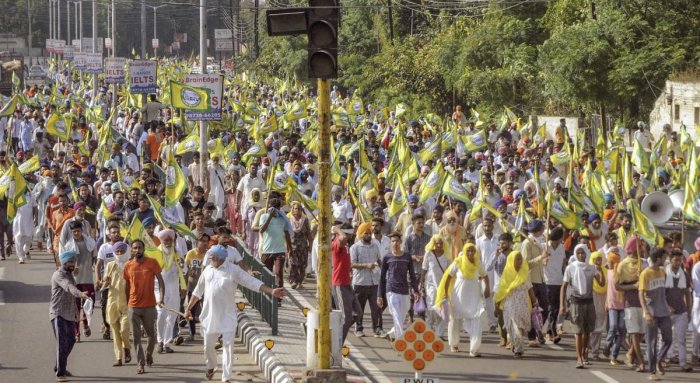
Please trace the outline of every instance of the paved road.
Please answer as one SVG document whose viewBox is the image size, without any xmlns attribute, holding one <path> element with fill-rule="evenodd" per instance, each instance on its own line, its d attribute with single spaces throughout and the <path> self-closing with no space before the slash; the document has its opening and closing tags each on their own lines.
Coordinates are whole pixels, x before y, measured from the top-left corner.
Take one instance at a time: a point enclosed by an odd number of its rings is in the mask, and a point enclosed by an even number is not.
<svg viewBox="0 0 700 383">
<path fill-rule="evenodd" d="M 477 359 L 468 357 L 468 336 L 463 334 L 459 353 L 450 353 L 449 348 L 423 371 L 423 378 L 439 378 L 441 383 L 454 382 L 501 382 L 505 381 L 522 382 L 611 383 L 629 383 L 647 380 L 648 373 L 637 373 L 623 366 L 612 367 L 607 361 L 595 362 L 586 370 L 575 370 L 576 359 L 572 335 L 566 335 L 559 345 L 547 345 L 535 348 L 526 347 L 523 360 L 515 360 L 510 352 L 498 346 L 498 337 L 494 334 L 485 334 L 481 349 L 482 357 Z M 353 357 L 360 359 L 358 365 L 376 382 L 404 382 L 401 378 L 413 378 L 409 363 L 405 363 L 387 340 L 370 337 L 356 338 L 351 328 L 348 339 Z M 669 368 L 662 380 L 677 382 L 700 382 L 700 367 L 696 367 L 696 373 L 682 373 L 676 365 Z M 311 307 L 315 302 L 315 284 L 305 282 L 305 288 L 292 292 L 292 300 L 299 305 Z M 391 325 L 391 319 L 386 310 L 383 323 Z M 365 326 L 371 322 L 368 312 L 365 316 Z"/>
<path fill-rule="evenodd" d="M 27 264 L 19 265 L 14 257 L 0 263 L 0 354 L 0 382 L 55 382 L 53 370 L 55 355 L 55 342 L 48 318 L 48 302 L 50 295 L 50 278 L 55 266 L 47 254 L 38 254 Z M 204 361 L 201 338 L 197 338 L 194 343 L 173 347 L 176 353 L 163 355 L 154 354 L 155 365 L 144 375 L 136 375 L 136 366 L 133 362 L 121 367 L 112 367 L 114 356 L 111 341 L 102 340 L 99 330 L 102 322 L 98 307 L 93 316 L 93 336 L 77 343 L 69 359 L 68 369 L 74 376 L 70 381 L 87 382 L 111 382 L 185 382 L 190 383 L 204 381 Z M 236 348 L 236 365 L 240 375 L 233 381 L 262 383 L 266 381 L 255 363 L 239 342 Z M 215 379 L 221 379 L 217 372 Z"/>
</svg>

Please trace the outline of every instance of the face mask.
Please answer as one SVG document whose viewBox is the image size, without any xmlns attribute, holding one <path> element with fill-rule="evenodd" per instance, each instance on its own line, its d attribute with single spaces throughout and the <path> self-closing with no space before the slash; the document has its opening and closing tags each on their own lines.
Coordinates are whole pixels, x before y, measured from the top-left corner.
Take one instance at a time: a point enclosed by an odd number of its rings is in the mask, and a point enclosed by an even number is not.
<svg viewBox="0 0 700 383">
<path fill-rule="evenodd" d="M 115 254 L 116 259 L 119 264 L 122 264 L 127 263 L 125 262 L 129 260 L 129 254 L 126 252 L 122 254 Z"/>
</svg>

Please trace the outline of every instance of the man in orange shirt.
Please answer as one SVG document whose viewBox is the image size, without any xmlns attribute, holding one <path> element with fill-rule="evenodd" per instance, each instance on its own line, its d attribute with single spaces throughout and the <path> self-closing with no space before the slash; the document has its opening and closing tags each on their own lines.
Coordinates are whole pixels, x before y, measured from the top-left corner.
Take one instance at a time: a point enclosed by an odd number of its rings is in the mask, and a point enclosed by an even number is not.
<svg viewBox="0 0 700 383">
<path fill-rule="evenodd" d="M 66 221 L 75 215 L 73 209 L 69 208 L 69 201 L 66 194 L 60 194 L 58 197 L 59 208 L 55 210 L 52 213 L 48 223 L 53 232 L 52 247 L 54 258 L 57 268 L 60 267 L 60 263 L 56 256 L 59 250 L 59 244 L 60 234 Z"/>
<path fill-rule="evenodd" d="M 150 132 L 148 135 L 146 140 L 147 150 L 149 157 L 153 162 L 157 161 L 159 152 L 160 146 L 164 138 L 163 134 L 160 132 L 158 132 L 158 126 L 156 122 L 150 122 Z"/>
<path fill-rule="evenodd" d="M 156 260 L 145 257 L 145 244 L 140 240 L 133 240 L 131 244 L 132 259 L 127 262 L 124 268 L 123 275 L 129 315 L 134 338 L 133 343 L 136 352 L 138 364 L 137 374 L 144 374 L 146 364 L 150 367 L 153 363 L 153 353 L 156 343 L 156 336 L 155 325 L 157 316 L 156 307 L 156 300 L 154 290 L 154 278 L 158 280 L 159 286 L 163 286 L 164 282 L 161 273 L 161 268 Z M 141 341 L 141 327 L 142 323 L 148 339 L 145 355 Z M 160 288 L 160 302 L 164 301 L 164 290 Z"/>
</svg>

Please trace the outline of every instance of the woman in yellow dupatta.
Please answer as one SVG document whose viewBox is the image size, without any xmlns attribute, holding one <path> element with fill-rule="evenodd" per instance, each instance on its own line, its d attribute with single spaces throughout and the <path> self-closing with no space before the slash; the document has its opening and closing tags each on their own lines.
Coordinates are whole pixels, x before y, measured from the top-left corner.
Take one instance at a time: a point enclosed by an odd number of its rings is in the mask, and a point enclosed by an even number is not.
<svg viewBox="0 0 700 383">
<path fill-rule="evenodd" d="M 606 278 L 607 274 L 607 267 L 605 267 L 605 258 L 601 251 L 594 251 L 589 258 L 589 264 L 596 266 L 600 265 L 603 269 L 603 285 L 599 284 L 595 277 L 593 280 L 593 298 L 596 317 L 594 330 L 590 336 L 589 347 L 591 351 L 591 355 L 594 360 L 599 360 L 599 353 L 602 336 L 606 329 L 607 314 L 606 311 L 607 282 Z"/>
<path fill-rule="evenodd" d="M 522 358 L 523 350 L 523 337 L 531 327 L 531 307 L 537 305 L 537 301 L 529 277 L 529 267 L 527 263 L 523 261 L 523 255 L 518 251 L 512 251 L 507 257 L 505 268 L 501 277 L 494 301 L 498 310 L 503 310 L 504 324 L 511 338 L 512 350 L 516 358 Z"/>
<path fill-rule="evenodd" d="M 490 296 L 488 277 L 480 263 L 480 257 L 474 244 L 469 243 L 465 245 L 459 256 L 453 261 L 445 272 L 439 286 L 435 302 L 441 302 L 444 297 L 448 299 L 450 310 L 450 317 L 448 325 L 448 339 L 452 352 L 459 352 L 460 327 L 470 334 L 470 357 L 480 357 L 479 348 L 482 340 L 481 317 L 485 314 L 484 299 Z M 481 285 L 483 278 L 487 287 L 482 296 Z"/>
</svg>

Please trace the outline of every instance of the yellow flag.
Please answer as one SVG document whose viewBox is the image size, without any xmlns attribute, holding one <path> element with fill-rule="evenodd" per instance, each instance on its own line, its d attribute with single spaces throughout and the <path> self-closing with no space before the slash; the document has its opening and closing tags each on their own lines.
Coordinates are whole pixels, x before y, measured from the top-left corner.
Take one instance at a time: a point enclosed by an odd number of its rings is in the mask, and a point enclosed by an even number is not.
<svg viewBox="0 0 700 383">
<path fill-rule="evenodd" d="M 31 173 L 32 173 L 40 169 L 40 161 L 38 155 L 34 155 L 28 160 L 23 163 L 18 167 L 21 173 L 21 174 L 25 175 Z"/>
<path fill-rule="evenodd" d="M 165 185 L 165 205 L 168 207 L 173 207 L 179 202 L 185 190 L 187 184 L 182 170 L 176 160 L 172 150 L 168 150 L 168 162 L 165 171 L 166 180 Z"/>
<path fill-rule="evenodd" d="M 14 161 L 10 168 L 0 179 L 0 194 L 5 193 L 8 201 L 7 208 L 7 217 L 9 223 L 13 222 L 19 208 L 25 205 L 27 201 L 25 194 L 27 190 L 27 184 L 16 163 Z"/>
<path fill-rule="evenodd" d="M 19 98 L 18 95 L 14 95 L 10 100 L 9 102 L 4 105 L 2 109 L 0 109 L 0 118 L 5 117 L 11 116 L 14 112 L 17 106 Z"/>
<path fill-rule="evenodd" d="M 442 188 L 445 177 L 445 170 L 444 172 L 442 161 L 439 161 L 437 165 L 432 170 L 424 180 L 420 187 L 419 194 L 419 204 L 423 204 L 426 200 L 432 196 L 435 196 Z"/>
<path fill-rule="evenodd" d="M 389 204 L 388 213 L 389 217 L 392 217 L 399 213 L 407 204 L 407 196 L 404 184 L 400 177 L 395 177 L 394 182 L 394 190 L 392 200 L 390 206 Z"/>
<path fill-rule="evenodd" d="M 66 120 L 61 116 L 58 113 L 54 112 L 49 118 L 46 124 L 46 133 L 65 141 L 68 141 L 70 136 L 70 128 L 71 122 Z"/>
<path fill-rule="evenodd" d="M 629 199 L 627 202 L 627 208 L 633 219 L 633 226 L 632 231 L 651 245 L 655 246 L 659 248 L 663 247 L 664 243 L 663 237 L 653 223 L 641 210 L 638 203 L 635 199 Z"/>
<path fill-rule="evenodd" d="M 170 80 L 170 97 L 173 107 L 189 110 L 206 111 L 210 109 L 210 104 L 211 90 L 207 88 L 194 87 Z"/>
</svg>

